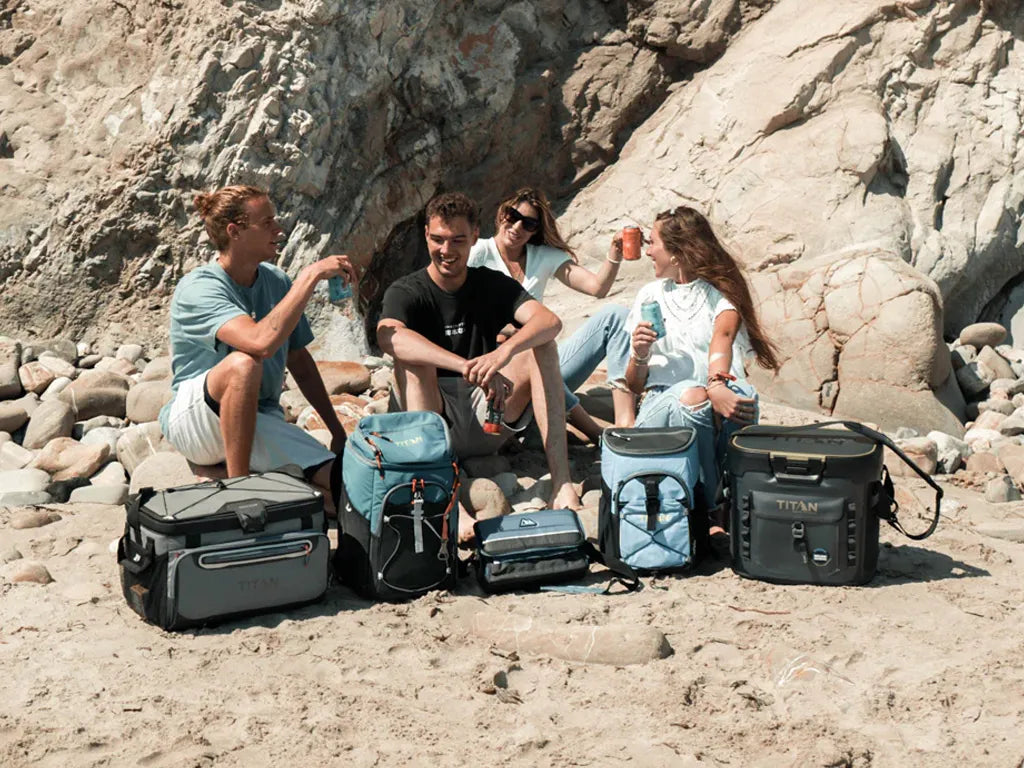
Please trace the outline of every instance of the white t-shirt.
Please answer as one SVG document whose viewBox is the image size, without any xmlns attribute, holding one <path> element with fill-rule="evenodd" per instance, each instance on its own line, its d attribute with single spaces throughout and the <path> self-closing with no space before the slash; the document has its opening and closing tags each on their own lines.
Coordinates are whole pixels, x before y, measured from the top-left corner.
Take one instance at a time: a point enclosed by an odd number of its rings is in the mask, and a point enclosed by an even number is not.
<svg viewBox="0 0 1024 768">
<path fill-rule="evenodd" d="M 626 321 L 626 328 L 630 335 L 641 320 L 641 305 L 648 300 L 655 300 L 660 304 L 667 334 L 652 344 L 646 386 L 670 386 L 682 380 L 707 381 L 709 349 L 715 319 L 724 311 L 737 309 L 710 283 L 700 279 L 680 285 L 669 279 L 660 279 L 642 286 Z M 745 379 L 744 359 L 752 352 L 745 327 L 742 323 L 733 344 L 730 374 Z"/>
<path fill-rule="evenodd" d="M 535 300 L 542 301 L 548 281 L 557 269 L 571 257 L 565 252 L 547 245 L 527 244 L 525 274 L 522 286 Z M 507 267 L 502 259 L 494 238 L 478 239 L 471 250 L 467 266 L 474 267 L 485 267 L 511 276 Z"/>
</svg>

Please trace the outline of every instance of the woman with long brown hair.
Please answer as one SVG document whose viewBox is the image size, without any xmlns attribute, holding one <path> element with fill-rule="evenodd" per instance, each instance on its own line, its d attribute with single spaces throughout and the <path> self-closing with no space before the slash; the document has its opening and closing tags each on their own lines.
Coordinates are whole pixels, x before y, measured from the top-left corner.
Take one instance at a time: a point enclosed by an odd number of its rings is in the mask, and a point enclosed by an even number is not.
<svg viewBox="0 0 1024 768">
<path fill-rule="evenodd" d="M 575 291 L 598 298 L 606 296 L 616 277 L 622 257 L 621 247 L 613 244 L 606 259 L 596 272 L 579 265 L 577 256 L 560 234 L 550 204 L 542 191 L 527 187 L 519 190 L 500 204 L 495 217 L 495 237 L 478 240 L 472 249 L 468 265 L 472 267 L 485 267 L 502 272 L 516 280 L 536 299 L 542 302 L 548 281 L 553 277 Z M 560 366 L 566 386 L 566 412 L 569 421 L 595 442 L 599 439 L 602 429 L 582 407 L 574 392 L 590 375 L 602 360 L 606 360 L 617 426 L 632 426 L 635 414 L 635 396 L 624 386 L 625 367 L 629 352 L 629 336 L 623 325 L 629 310 L 617 304 L 607 304 L 599 308 L 575 334 L 559 345 Z"/>
<path fill-rule="evenodd" d="M 763 368 L 777 370 L 779 366 L 774 346 L 765 334 L 759 322 L 750 289 L 737 261 L 722 246 L 705 217 L 694 209 L 682 206 L 657 215 L 646 254 L 653 260 L 656 280 L 641 287 L 626 324 L 631 334 L 632 353 L 626 371 L 626 382 L 632 391 L 643 396 L 636 426 L 687 426 L 695 428 L 701 460 L 701 476 L 709 508 L 713 507 L 726 441 L 733 431 L 758 419 L 757 391 L 746 381 L 744 359 L 752 354 Z M 663 318 L 664 334 L 657 334 L 651 322 L 642 320 L 643 304 L 656 302 Z"/>
</svg>

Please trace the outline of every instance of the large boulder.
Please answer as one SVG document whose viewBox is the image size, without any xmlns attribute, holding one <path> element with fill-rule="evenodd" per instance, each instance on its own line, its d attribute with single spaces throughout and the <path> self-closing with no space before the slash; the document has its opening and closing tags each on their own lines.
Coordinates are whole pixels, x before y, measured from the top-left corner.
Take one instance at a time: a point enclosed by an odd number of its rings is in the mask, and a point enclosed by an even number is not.
<svg viewBox="0 0 1024 768">
<path fill-rule="evenodd" d="M 862 421 L 871 421 L 890 431 L 905 425 L 923 433 L 936 430 L 958 437 L 963 435 L 964 404 L 950 364 L 949 352 L 941 336 L 942 306 L 936 285 L 892 254 L 872 252 L 824 257 L 810 262 L 800 262 L 768 274 L 757 274 L 754 281 L 761 318 L 781 353 L 782 366 L 775 377 L 753 365 L 749 376 L 764 399 Z"/>
<path fill-rule="evenodd" d="M 154 421 L 129 427 L 123 431 L 118 440 L 116 453 L 118 461 L 129 474 L 133 474 L 137 466 L 150 456 L 162 452 L 174 451 L 173 447 L 163 435 L 159 423 Z"/>
<path fill-rule="evenodd" d="M 22 403 L 18 401 L 0 401 L 0 431 L 11 433 L 15 431 L 25 424 L 28 420 L 28 415 Z"/>
<path fill-rule="evenodd" d="M 610 234 L 630 218 L 646 224 L 658 212 L 685 202 L 709 213 L 725 243 L 757 272 L 847 249 L 872 248 L 897 255 L 935 282 L 944 304 L 943 331 L 953 337 L 1024 270 L 1024 250 L 1019 247 L 1024 146 L 1018 142 L 1018 113 L 992 94 L 1017 94 L 1024 83 L 1024 55 L 1015 44 L 1018 20 L 1013 3 L 887 3 L 882 0 L 842 4 L 780 0 L 745 25 L 722 55 L 665 98 L 653 116 L 632 132 L 616 163 L 573 199 L 560 223 L 575 234 L 573 243 L 606 245 Z"/>
<path fill-rule="evenodd" d="M 171 400 L 172 394 L 169 380 L 143 381 L 131 388 L 127 395 L 125 407 L 125 415 L 130 422 L 137 423 L 143 423 L 157 420 L 160 411 L 164 404 Z"/>
<path fill-rule="evenodd" d="M 369 369 L 360 363 L 348 361 L 321 361 L 316 363 L 329 395 L 346 394 L 358 395 L 369 388 L 371 375 Z"/>
<path fill-rule="evenodd" d="M 124 418 L 128 391 L 132 382 L 124 376 L 114 372 L 93 369 L 84 372 L 59 394 L 59 398 L 73 405 L 76 410 L 78 420 L 84 421 L 100 415 Z"/>
<path fill-rule="evenodd" d="M 18 375 L 23 389 L 27 392 L 32 392 L 38 394 L 43 393 L 47 388 L 56 378 L 56 374 L 37 360 L 32 362 L 26 363 L 18 369 Z"/>
<path fill-rule="evenodd" d="M 106 462 L 110 454 L 109 445 L 85 445 L 68 437 L 61 437 L 50 441 L 35 458 L 31 466 L 49 472 L 55 482 L 75 478 L 89 478 Z"/>
<path fill-rule="evenodd" d="M 75 420 L 75 414 L 72 406 L 61 400 L 50 400 L 39 405 L 33 413 L 29 421 L 22 444 L 25 448 L 32 449 L 42 448 L 53 439 L 59 437 L 70 437 Z"/>
<path fill-rule="evenodd" d="M 168 451 L 151 455 L 138 464 L 132 472 L 130 487 L 130 492 L 135 493 L 141 488 L 150 487 L 158 490 L 196 483 L 197 479 L 185 457 L 175 452 Z"/>
</svg>

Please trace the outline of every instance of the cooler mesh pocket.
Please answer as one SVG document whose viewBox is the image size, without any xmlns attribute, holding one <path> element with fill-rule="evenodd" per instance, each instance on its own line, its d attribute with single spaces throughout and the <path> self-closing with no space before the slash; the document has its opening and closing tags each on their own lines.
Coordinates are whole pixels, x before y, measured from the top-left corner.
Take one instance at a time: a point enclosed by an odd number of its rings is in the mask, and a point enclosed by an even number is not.
<svg viewBox="0 0 1024 768">
<path fill-rule="evenodd" d="M 676 569 L 689 566 L 693 559 L 693 553 L 690 520 L 689 495 L 685 486 L 674 476 L 659 473 L 633 475 L 622 482 L 616 494 L 619 523 L 619 549 L 621 559 L 633 568 L 648 570 Z"/>
</svg>

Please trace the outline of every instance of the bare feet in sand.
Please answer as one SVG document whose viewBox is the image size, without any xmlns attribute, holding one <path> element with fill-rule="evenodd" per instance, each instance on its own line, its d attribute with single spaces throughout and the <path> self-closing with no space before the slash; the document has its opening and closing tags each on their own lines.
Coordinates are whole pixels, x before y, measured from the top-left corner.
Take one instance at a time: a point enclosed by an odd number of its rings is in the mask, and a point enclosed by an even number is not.
<svg viewBox="0 0 1024 768">
<path fill-rule="evenodd" d="M 572 483 L 564 483 L 556 492 L 552 499 L 551 504 L 551 509 L 564 509 L 579 510 L 583 507 L 576 489 Z"/>
</svg>

